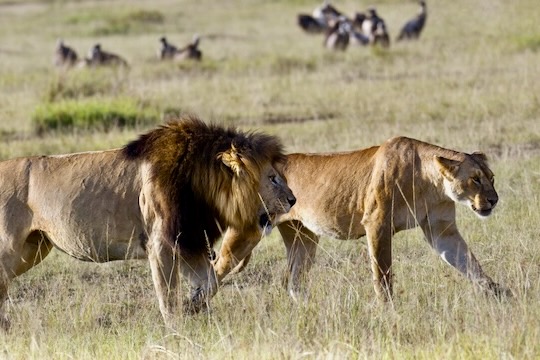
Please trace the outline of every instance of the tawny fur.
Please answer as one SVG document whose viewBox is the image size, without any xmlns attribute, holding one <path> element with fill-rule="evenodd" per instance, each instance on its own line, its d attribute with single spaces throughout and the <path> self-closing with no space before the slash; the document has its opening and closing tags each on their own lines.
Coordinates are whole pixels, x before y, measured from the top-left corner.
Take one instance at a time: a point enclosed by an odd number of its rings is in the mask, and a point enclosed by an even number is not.
<svg viewBox="0 0 540 360">
<path fill-rule="evenodd" d="M 214 125 L 208 125 L 194 117 L 185 117 L 153 130 L 121 149 L 50 156 L 27 157 L 0 162 L 0 301 L 6 300 L 9 282 L 41 261 L 53 247 L 81 260 L 96 262 L 148 258 L 162 316 L 168 321 L 175 308 L 178 277 L 180 271 L 191 283 L 195 290 L 187 304 L 189 311 L 197 311 L 215 294 L 218 285 L 208 255 L 209 249 L 220 234 L 219 229 L 230 227 L 247 233 L 249 237 L 261 238 L 265 226 L 271 227 L 271 220 L 284 211 L 288 211 L 295 198 L 274 166 L 283 160 L 282 146 L 277 138 L 259 133 L 244 133 Z M 0 325 L 8 328 L 8 319 L 0 310 Z"/>
<path fill-rule="evenodd" d="M 298 296 L 303 278 L 309 270 L 314 260 L 319 236 L 323 235 L 341 239 L 357 239 L 366 235 L 371 259 L 371 266 L 376 293 L 385 300 L 392 296 L 392 237 L 397 232 L 418 226 L 422 228 L 427 241 L 444 260 L 486 291 L 498 294 L 511 295 L 511 291 L 497 284 L 484 272 L 457 229 L 455 215 L 455 202 L 464 204 L 481 217 L 489 216 L 499 199 L 493 184 L 493 174 L 487 164 L 485 155 L 478 153 L 468 154 L 443 148 L 406 137 L 396 137 L 379 146 L 343 153 L 313 154 L 290 154 L 283 172 L 297 199 L 297 203 L 288 214 L 281 215 L 277 222 L 286 247 L 288 259 L 288 277 L 285 282 L 289 292 L 294 297 Z M 216 266 L 217 277 L 221 279 L 236 265 L 240 271 L 249 261 L 249 256 L 229 264 L 223 261 Z M 244 241 L 242 234 L 230 229 L 223 242 L 221 253 L 226 253 L 229 248 Z"/>
</svg>

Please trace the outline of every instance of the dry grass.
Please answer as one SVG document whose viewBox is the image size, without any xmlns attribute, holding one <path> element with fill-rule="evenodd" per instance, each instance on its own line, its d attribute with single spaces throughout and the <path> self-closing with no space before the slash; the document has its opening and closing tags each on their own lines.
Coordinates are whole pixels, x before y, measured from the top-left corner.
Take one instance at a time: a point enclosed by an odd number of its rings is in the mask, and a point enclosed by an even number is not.
<svg viewBox="0 0 540 360">
<path fill-rule="evenodd" d="M 311 11 L 317 1 L 170 1 L 113 1 L 31 2 L 22 0 L 0 2 L 0 159 L 33 154 L 46 154 L 118 147 L 144 129 L 114 129 L 108 132 L 74 132 L 36 136 L 30 118 L 37 107 L 59 96 L 85 100 L 97 98 L 131 98 L 159 108 L 161 112 L 191 111 L 205 119 L 259 129 L 281 136 L 289 151 L 323 151 L 352 149 L 376 144 L 394 135 L 406 135 L 464 151 L 483 150 L 490 156 L 501 201 L 491 219 L 480 221 L 464 208 L 458 212 L 459 228 L 490 276 L 515 290 L 516 299 L 499 302 L 477 293 L 468 281 L 437 259 L 416 230 L 398 234 L 395 239 L 396 298 L 393 306 L 382 306 L 374 300 L 364 242 L 323 239 L 311 277 L 309 302 L 293 304 L 281 288 L 281 276 L 285 267 L 284 250 L 276 232 L 260 244 L 247 271 L 229 279 L 212 302 L 212 311 L 192 317 L 178 317 L 178 333 L 163 328 L 146 262 L 129 262 L 98 265 L 78 262 L 55 250 L 40 266 L 18 278 L 10 289 L 8 312 L 14 323 L 11 333 L 0 335 L 0 359 L 131 359 L 208 358 L 314 359 L 355 358 L 474 359 L 478 358 L 533 359 L 540 357 L 540 247 L 539 243 L 540 205 L 540 31 L 537 26 L 540 10 L 535 0 L 503 1 L 430 1 L 427 29 L 420 42 L 393 44 L 387 52 L 358 47 L 339 54 L 324 50 L 321 38 L 305 35 L 295 25 L 295 13 Z M 95 77 L 75 71 L 60 74 L 52 65 L 52 52 L 57 37 L 62 37 L 82 55 L 97 41 L 129 60 L 132 69 L 120 82 L 113 71 Z M 203 62 L 199 64 L 160 64 L 154 58 L 160 35 L 181 46 L 197 32 L 202 35 Z M 416 4 L 394 0 L 376 3 L 394 38 L 404 21 L 416 11 Z M 333 2 L 349 14 L 362 9 L 355 1 Z M 78 93 L 59 93 L 50 86 L 62 81 Z"/>
</svg>

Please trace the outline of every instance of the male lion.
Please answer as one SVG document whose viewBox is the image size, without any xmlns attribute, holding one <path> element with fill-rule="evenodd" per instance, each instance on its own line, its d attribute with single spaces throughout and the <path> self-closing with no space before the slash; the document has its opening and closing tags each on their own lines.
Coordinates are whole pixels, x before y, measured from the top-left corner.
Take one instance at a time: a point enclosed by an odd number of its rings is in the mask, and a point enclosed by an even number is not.
<svg viewBox="0 0 540 360">
<path fill-rule="evenodd" d="M 0 300 L 5 301 L 9 282 L 38 263 L 55 247 L 80 260 L 98 262 L 148 258 L 161 313 L 166 321 L 173 312 L 179 269 L 195 289 L 188 304 L 190 311 L 196 311 L 215 294 L 218 285 L 209 258 L 209 250 L 224 228 L 229 227 L 258 238 L 265 229 L 269 231 L 275 216 L 290 209 L 296 200 L 275 166 L 284 160 L 281 142 L 275 137 L 258 133 L 245 133 L 206 124 L 194 117 L 184 117 L 147 133 L 121 149 L 52 156 L 27 157 L 0 162 Z M 6 328 L 10 323 L 0 311 L 0 323 Z"/>
<path fill-rule="evenodd" d="M 481 287 L 496 294 L 512 295 L 509 290 L 497 284 L 483 272 L 480 265 L 459 233 L 455 221 L 455 203 L 461 203 L 467 206 L 480 217 L 488 217 L 499 200 L 494 188 L 493 175 L 487 164 L 485 155 L 481 153 L 468 154 L 447 149 L 405 137 L 397 137 L 389 140 L 382 145 L 356 151 L 330 154 L 292 154 L 287 156 L 287 162 L 282 171 L 297 199 L 297 203 L 288 214 L 280 216 L 275 220 L 285 243 L 288 259 L 288 276 L 285 283 L 291 296 L 297 297 L 302 276 L 308 272 L 314 260 L 319 236 L 324 235 L 340 239 L 356 239 L 366 235 L 368 244 L 375 290 L 380 297 L 388 300 L 392 295 L 391 248 L 393 234 L 420 225 L 428 242 L 444 260 Z M 228 229 L 215 267 L 218 278 L 222 279 L 238 263 L 238 272 L 248 263 L 250 254 L 231 263 L 231 250 L 243 242 L 243 235 L 235 229 Z"/>
</svg>

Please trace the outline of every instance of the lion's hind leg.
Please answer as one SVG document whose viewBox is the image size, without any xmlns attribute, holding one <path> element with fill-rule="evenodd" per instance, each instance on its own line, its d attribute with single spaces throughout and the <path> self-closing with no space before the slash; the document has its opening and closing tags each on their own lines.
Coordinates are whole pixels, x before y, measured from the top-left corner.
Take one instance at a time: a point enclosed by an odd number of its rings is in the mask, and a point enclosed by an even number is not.
<svg viewBox="0 0 540 360">
<path fill-rule="evenodd" d="M 9 329 L 9 321 L 5 315 L 3 310 L 3 306 L 8 297 L 8 286 L 12 279 L 22 274 L 42 261 L 48 254 L 52 248 L 52 245 L 48 238 L 42 232 L 36 231 L 32 231 L 26 238 L 22 244 L 18 244 L 17 241 L 12 242 L 4 240 L 7 238 L 12 238 L 14 237 L 3 235 L 0 239 L 0 328 Z"/>
</svg>

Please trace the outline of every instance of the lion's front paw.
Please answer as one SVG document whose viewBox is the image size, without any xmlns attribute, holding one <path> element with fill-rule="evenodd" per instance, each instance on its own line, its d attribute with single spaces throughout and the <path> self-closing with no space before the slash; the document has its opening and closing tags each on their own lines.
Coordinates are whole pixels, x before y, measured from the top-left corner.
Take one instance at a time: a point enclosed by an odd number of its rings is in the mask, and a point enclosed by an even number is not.
<svg viewBox="0 0 540 360">
<path fill-rule="evenodd" d="M 185 314 L 192 315 L 196 314 L 207 308 L 207 307 L 206 303 L 194 302 L 190 299 L 184 301 L 183 306 L 183 311 Z"/>
<path fill-rule="evenodd" d="M 197 313 L 208 308 L 207 299 L 205 291 L 201 288 L 197 288 L 192 292 L 191 297 L 183 302 L 183 309 L 184 313 L 192 315 Z"/>
</svg>

